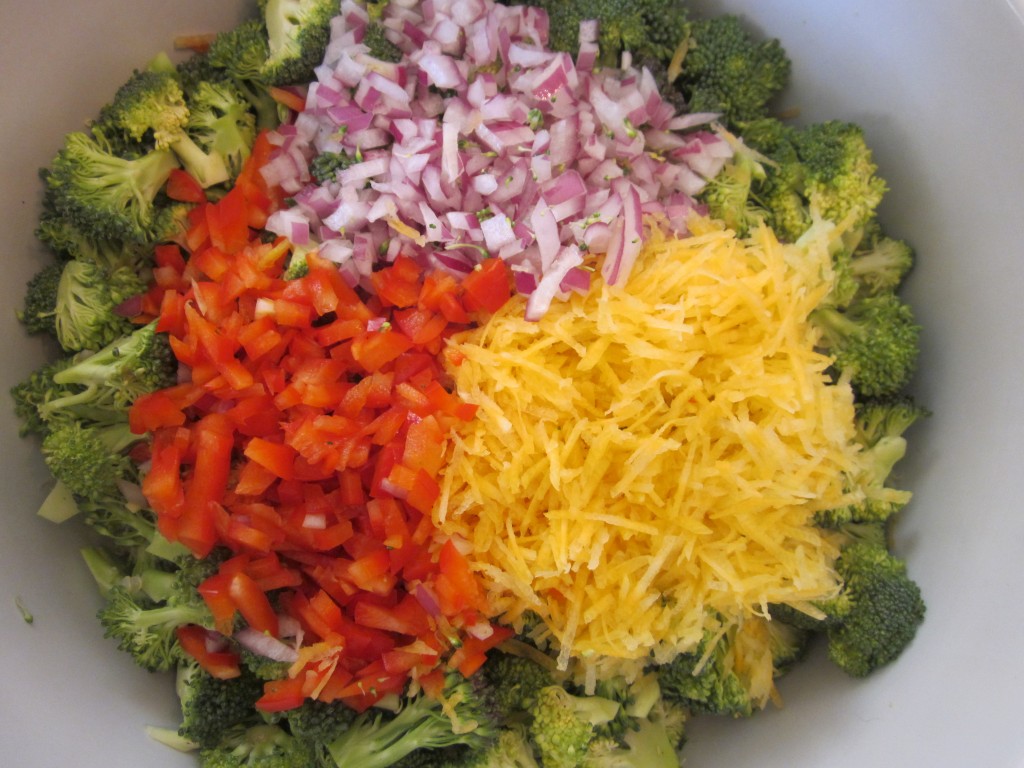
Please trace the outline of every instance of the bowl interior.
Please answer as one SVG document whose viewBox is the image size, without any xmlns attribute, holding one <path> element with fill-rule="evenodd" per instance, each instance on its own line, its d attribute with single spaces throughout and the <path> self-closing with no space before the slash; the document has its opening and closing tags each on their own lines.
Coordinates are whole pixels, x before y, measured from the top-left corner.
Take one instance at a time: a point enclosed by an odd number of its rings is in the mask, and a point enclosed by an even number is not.
<svg viewBox="0 0 1024 768">
<path fill-rule="evenodd" d="M 849 680 L 829 665 L 820 649 L 780 685 L 786 705 L 742 723 L 702 719 L 691 726 L 687 768 L 886 765 L 1014 768 L 1024 763 L 1024 735 L 1017 716 L 1024 623 L 1016 616 L 1017 566 L 1024 549 L 1024 517 L 1017 509 L 1024 492 L 1024 431 L 1017 417 L 1024 412 L 1024 363 L 1016 351 L 1024 335 L 1022 229 L 1018 205 L 1024 198 L 1024 161 L 1017 135 L 1024 118 L 1024 28 L 1020 1 L 866 0 L 743 2 L 739 0 L 692 0 L 696 12 L 736 11 L 767 36 L 779 37 L 794 61 L 793 86 L 782 101 L 807 120 L 846 119 L 862 124 L 891 190 L 881 210 L 884 225 L 916 246 L 919 260 L 905 291 L 924 329 L 923 354 L 914 395 L 935 414 L 910 432 L 911 452 L 896 470 L 916 496 L 896 527 L 897 546 L 926 595 L 928 616 L 914 644 L 899 662 L 864 681 Z M 99 602 L 81 559 L 82 529 L 73 523 L 57 527 L 34 516 L 49 481 L 34 441 L 20 439 L 10 407 L 0 408 L 4 465 L 0 493 L 7 529 L 0 539 L 2 710 L 6 762 L 12 765 L 74 764 L 89 768 L 114 765 L 189 766 L 195 761 L 149 741 L 142 726 L 177 724 L 172 680 L 146 674 L 104 638 L 94 615 Z M 50 161 L 64 134 L 81 126 L 134 68 L 171 46 L 174 35 L 229 28 L 249 12 L 244 0 L 176 2 L 96 0 L 80 4 L 47 0 L 0 6 L 2 90 L 0 204 L 8 269 L 4 282 L 0 367 L 5 392 L 54 352 L 41 339 L 25 337 L 14 317 L 25 284 L 45 255 L 32 236 L 41 192 L 36 170 Z M 36 619 L 25 625 L 15 605 L 17 595 Z"/>
</svg>

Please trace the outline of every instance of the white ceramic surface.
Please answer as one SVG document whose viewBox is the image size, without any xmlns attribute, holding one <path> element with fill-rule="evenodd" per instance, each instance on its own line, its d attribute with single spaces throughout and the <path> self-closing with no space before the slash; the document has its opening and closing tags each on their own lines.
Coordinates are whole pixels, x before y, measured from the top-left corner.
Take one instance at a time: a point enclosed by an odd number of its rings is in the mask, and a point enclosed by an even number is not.
<svg viewBox="0 0 1024 768">
<path fill-rule="evenodd" d="M 914 390 L 936 414 L 911 432 L 912 451 L 898 471 L 917 496 L 897 527 L 897 543 L 929 604 L 928 617 L 912 647 L 898 663 L 865 681 L 850 681 L 829 666 L 820 652 L 781 684 L 786 706 L 743 722 L 698 722 L 692 726 L 687 768 L 860 768 L 864 766 L 1021 768 L 1024 764 L 1024 738 L 1019 705 L 1024 669 L 1019 565 L 1024 559 L 1024 424 L 1024 366 L 1022 362 L 1024 265 L 1024 155 L 1019 137 L 1024 115 L 1024 15 L 1020 0 L 697 0 L 698 9 L 739 11 L 766 34 L 781 37 L 794 61 L 794 86 L 784 101 L 810 119 L 840 118 L 861 122 L 892 189 L 881 212 L 890 230 L 915 242 L 920 260 L 906 291 L 925 328 L 923 365 Z M 170 679 L 141 672 L 107 640 L 93 616 L 99 602 L 77 553 L 83 532 L 75 524 L 55 527 L 32 514 L 45 493 L 48 478 L 33 442 L 19 440 L 9 406 L 0 407 L 0 763 L 21 768 L 149 766 L 167 768 L 195 763 L 147 740 L 144 724 L 174 725 L 175 701 Z M 0 379 L 4 393 L 51 352 L 39 339 L 25 338 L 13 316 L 26 282 L 44 257 L 32 236 L 40 191 L 35 170 L 50 160 L 63 134 L 80 126 L 126 76 L 180 33 L 221 29 L 239 21 L 248 6 L 243 1 L 39 0 L 33 3 L 0 2 L 0 215 L 5 271 L 0 283 Z M 24 624 L 14 602 L 19 595 L 35 615 L 34 625 Z"/>
</svg>

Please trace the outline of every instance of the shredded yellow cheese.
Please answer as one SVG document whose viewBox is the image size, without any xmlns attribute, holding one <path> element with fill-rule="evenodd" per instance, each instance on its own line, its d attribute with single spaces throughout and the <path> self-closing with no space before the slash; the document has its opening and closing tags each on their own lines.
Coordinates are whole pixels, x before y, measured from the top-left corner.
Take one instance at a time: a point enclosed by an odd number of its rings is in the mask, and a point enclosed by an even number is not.
<svg viewBox="0 0 1024 768">
<path fill-rule="evenodd" d="M 686 239 L 667 238 L 655 227 L 626 286 L 595 284 L 589 293 L 555 303 L 541 322 L 525 322 L 523 300 L 513 300 L 483 326 L 456 339 L 453 373 L 459 396 L 479 406 L 478 416 L 454 438 L 435 519 L 444 531 L 472 544 L 471 561 L 488 588 L 494 613 L 513 623 L 527 610 L 540 614 L 557 644 L 562 669 L 574 658 L 665 659 L 696 648 L 709 624 L 756 622 L 773 602 L 801 604 L 836 593 L 835 544 L 811 523 L 814 512 L 849 504 L 842 479 L 857 466 L 851 389 L 826 375 L 830 359 L 814 350 L 816 334 L 807 316 L 829 290 L 829 257 L 824 247 L 782 245 L 766 227 L 743 240 L 711 220 L 698 219 Z"/>
</svg>

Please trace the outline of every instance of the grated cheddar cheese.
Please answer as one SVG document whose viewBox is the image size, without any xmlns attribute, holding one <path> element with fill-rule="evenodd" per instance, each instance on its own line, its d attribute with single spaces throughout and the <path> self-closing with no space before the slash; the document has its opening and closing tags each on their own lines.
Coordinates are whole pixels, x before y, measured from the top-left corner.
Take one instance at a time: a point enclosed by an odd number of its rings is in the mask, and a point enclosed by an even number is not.
<svg viewBox="0 0 1024 768">
<path fill-rule="evenodd" d="M 523 320 L 523 298 L 514 299 L 482 326 L 455 339 L 454 381 L 460 397 L 479 406 L 478 416 L 454 436 L 435 517 L 443 532 L 467 540 L 473 565 L 487 586 L 494 613 L 513 625 L 529 610 L 544 620 L 556 644 L 563 670 L 573 659 L 664 660 L 694 649 L 709 628 L 748 623 L 753 638 L 771 603 L 803 604 L 836 594 L 835 545 L 812 521 L 813 513 L 850 503 L 843 479 L 857 468 L 852 392 L 845 382 L 832 383 L 827 371 L 831 359 L 815 351 L 816 334 L 807 316 L 829 290 L 830 259 L 824 246 L 780 244 L 766 227 L 743 240 L 711 220 L 697 219 L 691 236 L 677 240 L 653 230 L 625 287 L 595 283 L 590 292 L 555 304 L 539 323 Z"/>
</svg>

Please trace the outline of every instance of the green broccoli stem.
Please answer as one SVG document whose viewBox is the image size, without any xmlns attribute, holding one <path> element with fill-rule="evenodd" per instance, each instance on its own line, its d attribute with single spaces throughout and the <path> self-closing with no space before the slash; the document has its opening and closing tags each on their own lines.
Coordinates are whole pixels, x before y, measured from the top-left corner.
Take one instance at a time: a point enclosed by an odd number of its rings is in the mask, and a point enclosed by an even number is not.
<svg viewBox="0 0 1024 768">
<path fill-rule="evenodd" d="M 353 727 L 339 738 L 328 745 L 328 751 L 337 768 L 387 768 L 416 750 L 446 747 L 459 742 L 459 738 L 453 733 L 452 723 L 440 710 L 440 705 L 436 702 L 421 696 L 403 708 L 394 718 L 385 721 L 383 715 L 377 715 L 373 722 Z"/>
<path fill-rule="evenodd" d="M 187 172 L 195 178 L 204 189 L 228 181 L 231 177 L 230 171 L 223 157 L 216 152 L 210 153 L 205 152 L 199 145 L 186 134 L 182 133 L 175 138 L 170 147 L 181 162 Z"/>
</svg>

